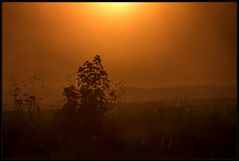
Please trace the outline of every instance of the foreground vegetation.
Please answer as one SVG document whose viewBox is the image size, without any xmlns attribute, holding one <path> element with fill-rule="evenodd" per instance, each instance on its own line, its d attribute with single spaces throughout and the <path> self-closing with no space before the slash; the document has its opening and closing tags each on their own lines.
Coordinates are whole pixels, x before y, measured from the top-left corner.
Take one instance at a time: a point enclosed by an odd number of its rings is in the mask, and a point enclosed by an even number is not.
<svg viewBox="0 0 239 161">
<path fill-rule="evenodd" d="M 118 110 L 106 115 L 101 119 L 96 120 L 97 117 L 88 117 L 81 115 L 80 111 L 67 115 L 60 110 L 56 110 L 52 112 L 46 111 L 41 111 L 38 116 L 30 116 L 27 112 L 19 117 L 15 116 L 14 112 L 3 112 L 3 157 L 8 158 L 89 158 L 142 158 L 151 159 L 156 158 L 160 159 L 165 158 L 214 158 L 236 158 L 236 100 L 217 100 L 214 104 L 208 100 L 202 105 L 189 104 L 182 107 L 167 104 L 157 103 L 123 104 Z"/>
<path fill-rule="evenodd" d="M 39 102 L 40 100 L 34 87 L 39 78 L 33 77 L 26 81 L 21 81 L 12 76 L 9 82 L 9 94 L 13 99 L 14 107 L 14 111 L 7 111 L 3 112 L 3 157 L 9 159 L 18 158 L 29 158 L 36 159 L 40 158 L 57 159 L 67 159 L 71 158 L 84 159 L 97 159 L 101 158 L 114 159 L 134 159 L 143 158 L 148 159 L 177 158 L 177 159 L 188 158 L 192 159 L 199 158 L 236 158 L 236 99 L 199 100 L 191 102 L 184 96 L 180 97 L 176 103 L 173 101 L 163 101 L 152 103 L 133 103 L 121 104 L 127 87 L 121 83 L 113 84 L 110 80 L 108 74 L 102 66 L 100 55 L 96 55 L 91 62 L 87 61 L 79 68 L 75 75 L 64 88 L 63 94 L 65 98 L 63 106 L 51 111 L 45 111 L 40 109 Z"/>
</svg>

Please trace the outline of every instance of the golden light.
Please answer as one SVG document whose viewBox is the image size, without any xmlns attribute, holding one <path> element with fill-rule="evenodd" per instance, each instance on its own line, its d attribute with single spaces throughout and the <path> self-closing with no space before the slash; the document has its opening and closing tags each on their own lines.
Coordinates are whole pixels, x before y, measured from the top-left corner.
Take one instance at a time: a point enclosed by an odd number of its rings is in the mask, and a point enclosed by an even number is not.
<svg viewBox="0 0 239 161">
<path fill-rule="evenodd" d="M 99 4 L 103 6 L 106 8 L 114 10 L 123 10 L 127 9 L 130 5 L 130 3 L 128 2 L 103 2 Z"/>
<path fill-rule="evenodd" d="M 121 8 L 121 9 L 126 7 L 129 6 L 130 3 L 128 2 L 110 2 L 112 3 L 108 5 L 112 5 L 110 6 L 116 8 Z"/>
<path fill-rule="evenodd" d="M 110 15 L 111 14 L 124 14 L 130 11 L 130 7 L 132 10 L 132 3 L 128 2 L 97 2 L 99 3 L 95 3 L 95 10 L 97 7 L 98 11 L 100 11 Z"/>
</svg>

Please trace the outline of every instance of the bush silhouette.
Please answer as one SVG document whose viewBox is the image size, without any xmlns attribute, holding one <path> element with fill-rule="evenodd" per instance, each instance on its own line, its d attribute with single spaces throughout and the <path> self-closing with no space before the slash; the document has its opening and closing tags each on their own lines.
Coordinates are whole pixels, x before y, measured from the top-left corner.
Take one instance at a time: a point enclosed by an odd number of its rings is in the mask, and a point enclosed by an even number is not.
<svg viewBox="0 0 239 161">
<path fill-rule="evenodd" d="M 94 61 L 90 62 L 86 61 L 83 66 L 84 67 L 80 67 L 77 73 L 78 73 L 78 86 L 80 87 L 81 99 L 81 105 L 82 107 L 87 106 L 98 108 L 105 110 L 107 109 L 107 105 L 116 99 L 116 97 L 113 89 L 107 96 L 107 93 L 110 87 L 110 81 L 109 81 L 107 72 L 104 69 L 101 63 L 101 59 L 99 55 L 96 55 L 93 60 Z"/>
<path fill-rule="evenodd" d="M 66 98 L 66 101 L 63 108 L 67 110 L 71 110 L 82 109 L 86 108 L 89 110 L 99 110 L 103 112 L 104 112 L 111 108 L 113 104 L 116 100 L 117 99 L 116 95 L 115 90 L 110 88 L 111 86 L 109 78 L 107 73 L 103 67 L 101 61 L 102 63 L 102 61 L 99 55 L 96 55 L 93 60 L 92 62 L 87 61 L 80 67 L 79 68 L 77 72 L 77 76 L 76 85 L 72 84 L 67 87 L 64 88 L 64 90 L 63 94 Z"/>
<path fill-rule="evenodd" d="M 106 118 L 105 114 L 114 109 L 117 102 L 117 89 L 111 82 L 109 78 L 108 74 L 102 65 L 102 61 L 99 55 L 96 55 L 92 61 L 86 61 L 83 65 L 79 67 L 76 73 L 74 81 L 72 82 L 66 87 L 65 86 L 63 94 L 65 97 L 65 102 L 62 109 L 62 113 L 57 117 L 63 122 L 59 123 L 68 129 L 64 131 L 77 131 L 78 135 L 82 135 L 91 137 L 92 136 L 97 136 L 101 135 L 104 118 Z"/>
</svg>

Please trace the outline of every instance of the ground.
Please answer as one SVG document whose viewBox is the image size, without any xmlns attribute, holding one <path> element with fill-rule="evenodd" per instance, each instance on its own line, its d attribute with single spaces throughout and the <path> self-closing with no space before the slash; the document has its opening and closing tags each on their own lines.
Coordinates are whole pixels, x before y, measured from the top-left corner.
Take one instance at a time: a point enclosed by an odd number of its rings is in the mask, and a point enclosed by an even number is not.
<svg viewBox="0 0 239 161">
<path fill-rule="evenodd" d="M 31 119 L 26 112 L 22 116 L 16 117 L 13 111 L 3 112 L 3 157 L 8 159 L 17 158 L 78 158 L 86 159 L 89 158 L 107 158 L 112 159 L 116 158 L 127 159 L 131 158 L 160 159 L 168 158 L 171 159 L 182 159 L 186 158 L 195 159 L 229 159 L 236 158 L 237 138 L 237 107 L 235 99 L 214 99 L 212 100 L 203 100 L 191 102 L 179 106 L 169 102 L 128 103 L 121 105 L 116 116 L 112 117 L 109 115 L 103 119 L 100 125 L 85 123 L 87 126 L 81 124 L 82 117 L 76 113 L 73 117 L 67 117 L 61 114 L 57 114 L 57 110 L 52 112 L 48 111 L 41 111 L 40 115 Z"/>
</svg>

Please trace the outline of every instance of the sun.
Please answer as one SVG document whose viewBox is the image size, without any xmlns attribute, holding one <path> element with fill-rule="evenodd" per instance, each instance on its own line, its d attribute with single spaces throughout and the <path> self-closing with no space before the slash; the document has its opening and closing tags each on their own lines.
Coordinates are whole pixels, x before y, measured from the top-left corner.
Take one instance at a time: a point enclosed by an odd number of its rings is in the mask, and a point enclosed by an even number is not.
<svg viewBox="0 0 239 161">
<path fill-rule="evenodd" d="M 129 2 L 110 2 L 109 5 L 112 5 L 110 6 L 118 8 L 123 7 L 127 7 L 125 6 L 129 5 Z"/>
<path fill-rule="evenodd" d="M 130 2 L 100 2 L 99 5 L 105 9 L 113 12 L 124 12 L 128 10 L 131 5 Z"/>
<path fill-rule="evenodd" d="M 74 3 L 77 5 L 73 6 L 75 9 L 75 13 L 88 14 L 89 18 L 87 19 L 94 19 L 97 21 L 106 22 L 103 20 L 107 20 L 107 22 L 112 23 L 121 21 L 121 20 L 125 21 L 133 17 L 137 12 L 137 8 L 135 3 L 131 2 L 84 2 L 80 3 Z"/>
</svg>

